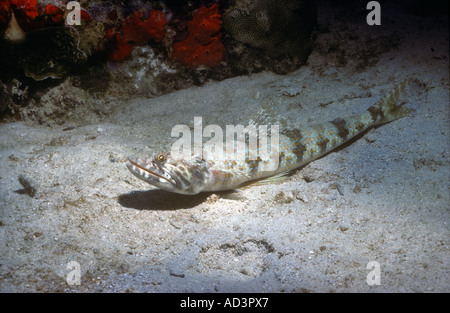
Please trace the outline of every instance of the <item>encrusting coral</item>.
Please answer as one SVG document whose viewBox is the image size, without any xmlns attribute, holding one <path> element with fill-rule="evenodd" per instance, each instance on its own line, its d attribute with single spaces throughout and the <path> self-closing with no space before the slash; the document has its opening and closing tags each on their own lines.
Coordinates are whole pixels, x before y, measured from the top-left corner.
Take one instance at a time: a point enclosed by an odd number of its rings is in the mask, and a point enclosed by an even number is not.
<svg viewBox="0 0 450 313">
<path fill-rule="evenodd" d="M 194 67 L 199 65 L 214 66 L 218 66 L 221 62 L 224 55 L 225 49 L 221 41 L 222 35 L 220 31 L 221 29 L 221 17 L 218 4 L 216 3 L 209 8 L 201 6 L 193 16 L 192 20 L 188 22 L 188 37 L 184 40 L 173 44 L 173 50 L 172 57 L 176 60 L 185 65 Z"/>
<path fill-rule="evenodd" d="M 132 15 L 125 20 L 120 30 L 112 36 L 110 33 L 111 38 L 114 38 L 116 47 L 110 57 L 110 60 L 118 62 L 125 60 L 129 57 L 133 46 L 138 46 L 147 44 L 149 40 L 153 40 L 156 42 L 161 42 L 165 34 L 164 26 L 166 22 L 165 14 L 159 10 L 150 10 L 149 15 L 146 19 L 142 11 L 135 11 Z"/>
</svg>

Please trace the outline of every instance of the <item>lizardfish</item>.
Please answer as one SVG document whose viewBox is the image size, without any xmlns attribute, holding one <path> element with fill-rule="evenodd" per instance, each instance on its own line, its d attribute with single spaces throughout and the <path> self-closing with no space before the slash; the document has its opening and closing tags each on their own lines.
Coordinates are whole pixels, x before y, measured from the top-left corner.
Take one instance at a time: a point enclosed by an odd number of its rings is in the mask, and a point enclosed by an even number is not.
<svg viewBox="0 0 450 313">
<path fill-rule="evenodd" d="M 200 156 L 194 155 L 190 158 L 184 159 L 174 158 L 169 150 L 156 150 L 152 153 L 130 157 L 127 167 L 135 176 L 161 189 L 181 194 L 193 195 L 202 192 L 207 192 L 237 189 L 251 183 L 282 176 L 328 153 L 361 133 L 374 126 L 390 122 L 407 114 L 413 110 L 404 107 L 400 100 L 407 84 L 405 81 L 361 114 L 343 118 L 337 118 L 331 121 L 306 127 L 282 128 L 279 132 L 279 149 L 277 167 L 269 171 L 260 169 L 267 168 L 270 159 L 258 157 L 259 151 L 246 146 L 246 155 L 250 157 L 239 160 L 232 155 L 222 154 L 222 157 L 212 156 L 204 153 Z"/>
</svg>

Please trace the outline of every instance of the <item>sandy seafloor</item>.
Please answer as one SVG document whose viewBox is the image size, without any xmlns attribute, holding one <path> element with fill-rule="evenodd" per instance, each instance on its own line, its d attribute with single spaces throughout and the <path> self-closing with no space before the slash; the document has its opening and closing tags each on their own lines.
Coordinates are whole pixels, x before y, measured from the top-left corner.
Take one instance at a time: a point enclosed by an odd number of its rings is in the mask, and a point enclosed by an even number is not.
<svg viewBox="0 0 450 313">
<path fill-rule="evenodd" d="M 363 23 L 332 20 L 325 8 L 319 14 L 319 23 L 328 27 L 328 32 L 319 33 L 315 44 L 323 47 L 335 39 L 348 64 L 338 66 L 332 50 L 327 54 L 316 47 L 305 66 L 285 76 L 267 72 L 208 83 L 154 98 L 136 98 L 117 104 L 120 108 L 100 122 L 64 131 L 62 126 L 46 127 L 23 122 L 0 124 L 0 291 L 5 292 L 274 292 L 450 292 L 449 215 L 449 65 L 448 16 L 421 17 L 404 13 L 382 19 L 385 24 L 376 30 Z M 246 125 L 252 114 L 268 103 L 292 123 L 311 124 L 362 112 L 397 84 L 411 77 L 421 82 L 415 93 L 409 94 L 406 106 L 416 110 L 411 115 L 371 130 L 350 144 L 307 165 L 282 182 L 248 188 L 233 194 L 204 194 L 185 196 L 158 190 L 133 176 L 125 166 L 126 158 L 144 146 L 168 142 L 172 126 L 192 123 L 193 116 L 201 116 L 205 125 L 219 120 Z M 399 46 L 365 51 L 373 58 L 358 71 L 352 55 L 368 37 L 399 38 Z M 77 261 L 81 270 L 81 286 L 66 284 L 67 263 Z M 366 279 L 371 270 L 365 267 L 372 261 L 380 263 L 380 285 L 369 286 Z M 19 174 L 28 179 L 37 190 L 33 198 L 20 191 Z"/>
</svg>

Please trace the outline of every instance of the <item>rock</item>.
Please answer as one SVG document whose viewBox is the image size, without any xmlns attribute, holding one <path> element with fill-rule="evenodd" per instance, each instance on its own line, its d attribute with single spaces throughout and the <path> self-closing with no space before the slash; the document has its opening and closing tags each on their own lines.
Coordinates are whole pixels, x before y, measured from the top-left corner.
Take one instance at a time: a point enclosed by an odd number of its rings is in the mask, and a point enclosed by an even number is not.
<svg viewBox="0 0 450 313">
<path fill-rule="evenodd" d="M 248 46 L 261 50 L 262 53 L 280 61 L 278 62 L 267 64 L 267 66 L 271 66 L 273 71 L 278 73 L 289 72 L 305 62 L 312 49 L 311 33 L 316 24 L 316 16 L 315 7 L 312 1 L 304 0 L 284 0 L 280 1 L 264 0 L 257 1 L 249 0 L 239 0 L 223 14 L 223 26 L 226 32 L 235 40 Z"/>
<path fill-rule="evenodd" d="M 292 192 L 286 192 L 281 191 L 274 197 L 274 201 L 281 204 L 287 204 L 293 201 L 294 199 Z"/>
</svg>

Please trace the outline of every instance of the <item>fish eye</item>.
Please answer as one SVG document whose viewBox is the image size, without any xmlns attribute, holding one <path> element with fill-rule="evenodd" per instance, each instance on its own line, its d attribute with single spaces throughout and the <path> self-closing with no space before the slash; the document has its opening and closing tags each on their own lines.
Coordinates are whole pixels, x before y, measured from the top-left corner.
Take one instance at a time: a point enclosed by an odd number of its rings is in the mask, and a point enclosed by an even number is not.
<svg viewBox="0 0 450 313">
<path fill-rule="evenodd" d="M 166 159 L 166 155 L 163 153 L 158 153 L 156 157 L 156 160 L 159 162 L 164 162 Z"/>
</svg>

